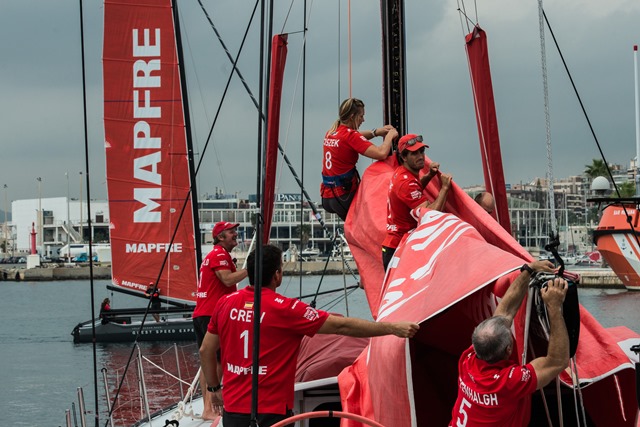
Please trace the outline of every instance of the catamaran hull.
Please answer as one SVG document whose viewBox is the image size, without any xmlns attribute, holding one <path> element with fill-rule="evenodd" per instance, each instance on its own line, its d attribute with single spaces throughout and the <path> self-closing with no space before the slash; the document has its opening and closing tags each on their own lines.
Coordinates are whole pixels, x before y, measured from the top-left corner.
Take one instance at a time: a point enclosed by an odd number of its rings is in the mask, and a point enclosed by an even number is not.
<svg viewBox="0 0 640 427">
<path fill-rule="evenodd" d="M 600 253 L 628 290 L 640 291 L 640 248 L 637 241 L 636 236 L 629 226 L 626 220 L 624 209 L 619 205 L 611 205 L 604 209 L 598 228 L 594 232 L 594 240 Z M 633 217 L 634 227 L 637 229 L 638 219 L 638 213 L 635 207 L 627 206 L 626 212 Z"/>
<path fill-rule="evenodd" d="M 140 322 L 136 322 L 124 324 L 118 323 L 111 323 L 103 324 L 99 321 L 95 321 L 95 326 L 96 342 L 124 342 L 143 341 L 195 341 L 192 318 L 187 319 L 169 319 L 165 321 L 157 322 L 153 320 L 146 322 L 141 331 L 140 328 Z M 74 343 L 90 343 L 93 339 L 93 334 L 91 322 L 86 322 L 76 326 L 72 332 L 74 339 Z"/>
</svg>

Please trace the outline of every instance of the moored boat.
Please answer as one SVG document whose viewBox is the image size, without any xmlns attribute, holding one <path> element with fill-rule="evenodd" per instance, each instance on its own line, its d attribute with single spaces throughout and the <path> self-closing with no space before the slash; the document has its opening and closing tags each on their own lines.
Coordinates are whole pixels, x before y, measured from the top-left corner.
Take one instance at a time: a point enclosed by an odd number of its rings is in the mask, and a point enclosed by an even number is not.
<svg viewBox="0 0 640 427">
<path fill-rule="evenodd" d="M 86 321 L 78 324 L 71 333 L 73 337 L 74 343 L 88 343 L 93 342 L 95 330 L 95 340 L 102 343 L 111 342 L 158 341 L 194 341 L 195 337 L 191 315 L 192 309 L 171 308 L 159 311 L 149 310 L 149 318 L 153 313 L 161 317 L 159 322 L 151 318 L 144 322 L 142 321 L 147 309 L 113 309 L 103 313 L 102 318 L 91 321 Z"/>
<path fill-rule="evenodd" d="M 640 214 L 637 208 L 637 204 L 640 199 L 633 203 L 633 199 L 621 199 L 617 202 L 613 199 L 608 199 L 614 201 L 603 209 L 601 219 L 593 234 L 594 241 L 603 258 L 620 279 L 628 290 L 640 291 L 640 246 L 638 239 L 640 235 L 639 225 Z"/>
</svg>

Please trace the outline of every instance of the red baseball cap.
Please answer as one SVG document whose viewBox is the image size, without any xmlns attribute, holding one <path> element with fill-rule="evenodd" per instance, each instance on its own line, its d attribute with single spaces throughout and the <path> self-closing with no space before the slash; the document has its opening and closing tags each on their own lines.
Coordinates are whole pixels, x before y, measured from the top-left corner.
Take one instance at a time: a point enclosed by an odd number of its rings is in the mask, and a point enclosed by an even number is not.
<svg viewBox="0 0 640 427">
<path fill-rule="evenodd" d="M 238 223 L 222 222 L 217 222 L 212 230 L 212 234 L 214 237 L 217 236 L 224 231 L 227 230 L 237 227 L 241 224 Z"/>
<path fill-rule="evenodd" d="M 423 147 L 429 148 L 429 146 L 423 143 L 423 139 L 422 135 L 412 134 L 407 134 L 400 138 L 398 145 L 398 152 L 402 153 L 405 149 L 412 152 L 417 150 Z"/>
</svg>

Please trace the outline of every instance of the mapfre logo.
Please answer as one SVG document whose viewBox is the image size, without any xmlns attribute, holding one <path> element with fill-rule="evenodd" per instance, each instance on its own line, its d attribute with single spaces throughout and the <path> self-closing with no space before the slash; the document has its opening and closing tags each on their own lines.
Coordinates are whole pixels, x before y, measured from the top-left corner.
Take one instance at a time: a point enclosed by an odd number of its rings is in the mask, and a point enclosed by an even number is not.
<svg viewBox="0 0 640 427">
<path fill-rule="evenodd" d="M 318 319 L 319 317 L 317 310 L 311 307 L 307 307 L 304 315 L 302 316 L 306 319 L 310 321 L 314 321 Z"/>
</svg>

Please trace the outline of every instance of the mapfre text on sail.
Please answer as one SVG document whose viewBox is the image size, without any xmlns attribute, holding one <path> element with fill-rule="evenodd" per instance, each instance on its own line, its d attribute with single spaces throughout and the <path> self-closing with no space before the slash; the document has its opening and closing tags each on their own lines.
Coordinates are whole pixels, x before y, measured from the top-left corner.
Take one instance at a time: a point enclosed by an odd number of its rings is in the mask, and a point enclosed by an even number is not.
<svg viewBox="0 0 640 427">
<path fill-rule="evenodd" d="M 151 41 L 149 29 L 142 29 L 142 39 L 140 39 L 138 29 L 133 29 L 133 58 L 140 58 L 133 63 L 133 117 L 136 121 L 133 130 L 133 148 L 145 154 L 134 155 L 133 173 L 134 179 L 152 185 L 133 189 L 133 198 L 142 204 L 141 208 L 134 211 L 133 216 L 133 223 L 157 223 L 161 222 L 160 204 L 155 201 L 161 199 L 162 176 L 158 171 L 158 165 L 161 160 L 161 138 L 152 136 L 153 132 L 150 124 L 144 119 L 161 118 L 161 106 L 152 106 L 152 89 L 161 87 L 160 34 L 160 29 L 155 29 L 154 33 L 155 37 Z"/>
<path fill-rule="evenodd" d="M 126 243 L 125 253 L 154 253 L 177 252 L 182 252 L 182 243 L 175 243 L 170 245 L 169 243 Z"/>
</svg>

